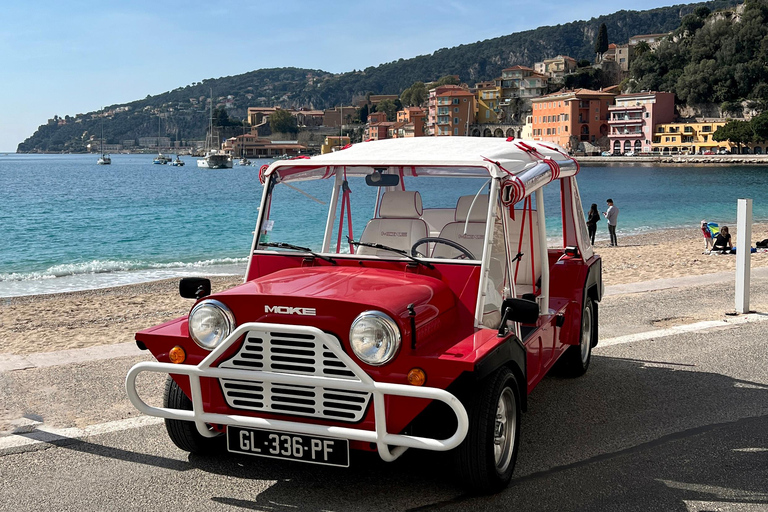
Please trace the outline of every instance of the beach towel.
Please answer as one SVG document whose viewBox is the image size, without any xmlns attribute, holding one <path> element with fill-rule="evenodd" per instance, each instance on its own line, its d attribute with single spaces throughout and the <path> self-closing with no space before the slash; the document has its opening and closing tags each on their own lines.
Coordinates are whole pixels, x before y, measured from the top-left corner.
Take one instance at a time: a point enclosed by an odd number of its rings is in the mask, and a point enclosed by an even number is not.
<svg viewBox="0 0 768 512">
<path fill-rule="evenodd" d="M 713 239 L 716 237 L 720 230 L 719 226 L 717 223 L 711 222 L 707 223 L 707 227 Z"/>
</svg>

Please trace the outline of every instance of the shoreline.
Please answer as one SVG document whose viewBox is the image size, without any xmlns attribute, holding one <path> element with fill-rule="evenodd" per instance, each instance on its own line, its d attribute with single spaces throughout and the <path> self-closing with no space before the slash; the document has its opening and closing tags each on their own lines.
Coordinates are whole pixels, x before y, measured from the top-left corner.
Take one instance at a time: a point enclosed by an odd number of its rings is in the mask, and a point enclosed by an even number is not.
<svg viewBox="0 0 768 512">
<path fill-rule="evenodd" d="M 134 333 L 187 314 L 194 301 L 178 296 L 178 277 L 135 284 L 68 292 L 0 298 L 0 335 L 5 340 L 2 353 L 18 355 L 133 342 Z M 623 236 L 619 233 L 619 247 L 609 247 L 607 241 L 596 241 L 595 250 L 603 259 L 603 279 L 606 286 L 648 281 L 665 278 L 702 275 L 724 272 L 735 272 L 736 255 L 704 255 L 704 240 L 698 227 L 685 229 L 666 229 L 639 235 Z M 242 282 L 242 275 L 218 276 L 211 275 L 213 292 L 225 290 Z M 768 223 L 753 224 L 753 243 L 768 237 Z M 768 251 L 752 254 L 751 268 L 768 267 Z M 732 228 L 732 237 L 736 239 L 736 230 Z M 603 224 L 600 234 L 608 231 Z"/>
</svg>

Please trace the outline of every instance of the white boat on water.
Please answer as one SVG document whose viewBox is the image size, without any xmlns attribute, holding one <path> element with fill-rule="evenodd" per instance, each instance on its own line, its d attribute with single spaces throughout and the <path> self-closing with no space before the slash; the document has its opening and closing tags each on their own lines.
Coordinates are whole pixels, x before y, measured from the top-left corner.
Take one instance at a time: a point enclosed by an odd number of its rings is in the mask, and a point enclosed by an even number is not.
<svg viewBox="0 0 768 512">
<path fill-rule="evenodd" d="M 185 164 L 185 162 L 181 160 L 179 156 L 177 155 L 175 161 L 174 159 L 171 163 L 172 166 L 184 166 Z"/>
<path fill-rule="evenodd" d="M 243 166 L 247 166 L 251 165 L 251 161 L 246 158 L 247 157 L 242 157 L 239 161 L 239 165 Z"/>
<path fill-rule="evenodd" d="M 233 168 L 233 161 L 231 156 L 218 150 L 211 150 L 206 153 L 205 158 L 197 160 L 197 165 L 201 168 L 218 169 Z"/>
<path fill-rule="evenodd" d="M 205 156 L 201 159 L 197 160 L 197 166 L 201 168 L 216 169 L 224 169 L 233 167 L 233 157 L 218 149 L 219 145 L 213 131 L 213 95 L 211 90 L 211 100 L 209 124 L 209 129 L 206 138 L 206 149 Z"/>
</svg>

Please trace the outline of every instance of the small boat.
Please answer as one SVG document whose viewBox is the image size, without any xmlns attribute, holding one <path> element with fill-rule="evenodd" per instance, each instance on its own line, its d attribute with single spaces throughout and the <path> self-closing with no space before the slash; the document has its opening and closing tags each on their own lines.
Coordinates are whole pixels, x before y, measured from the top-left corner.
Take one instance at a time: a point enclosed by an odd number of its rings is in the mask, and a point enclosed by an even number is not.
<svg viewBox="0 0 768 512">
<path fill-rule="evenodd" d="M 184 166 L 185 164 L 185 162 L 180 159 L 178 155 L 177 155 L 176 159 L 171 162 L 171 165 L 174 166 Z"/>
<path fill-rule="evenodd" d="M 247 157 L 242 157 L 239 161 L 239 165 L 243 166 L 247 166 L 251 165 L 251 161 L 246 158 Z"/>
<path fill-rule="evenodd" d="M 159 153 L 158 155 L 153 161 L 154 164 L 159 164 L 164 165 L 169 163 L 173 160 L 168 156 L 163 155 L 165 154 Z"/>
<path fill-rule="evenodd" d="M 111 160 L 110 156 L 105 154 L 103 150 L 104 135 L 103 126 L 103 118 L 102 116 L 101 129 L 101 134 L 100 145 L 101 155 L 97 162 L 98 165 L 111 165 Z"/>
</svg>

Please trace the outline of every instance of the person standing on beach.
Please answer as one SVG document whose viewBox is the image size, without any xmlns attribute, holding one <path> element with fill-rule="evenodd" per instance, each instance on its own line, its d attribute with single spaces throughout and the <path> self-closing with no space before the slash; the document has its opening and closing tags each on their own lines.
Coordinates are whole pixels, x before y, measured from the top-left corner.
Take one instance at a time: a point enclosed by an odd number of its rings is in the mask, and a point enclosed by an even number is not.
<svg viewBox="0 0 768 512">
<path fill-rule="evenodd" d="M 607 202 L 608 208 L 603 214 L 607 219 L 608 226 L 610 237 L 610 246 L 618 246 L 616 232 L 617 218 L 619 213 L 619 209 L 614 205 L 613 200 L 609 198 L 606 202 Z"/>
<path fill-rule="evenodd" d="M 594 245 L 595 239 L 596 230 L 597 222 L 601 221 L 599 210 L 598 212 L 597 204 L 593 203 L 588 213 L 588 217 L 586 222 L 590 239 L 592 245 Z"/>
</svg>

